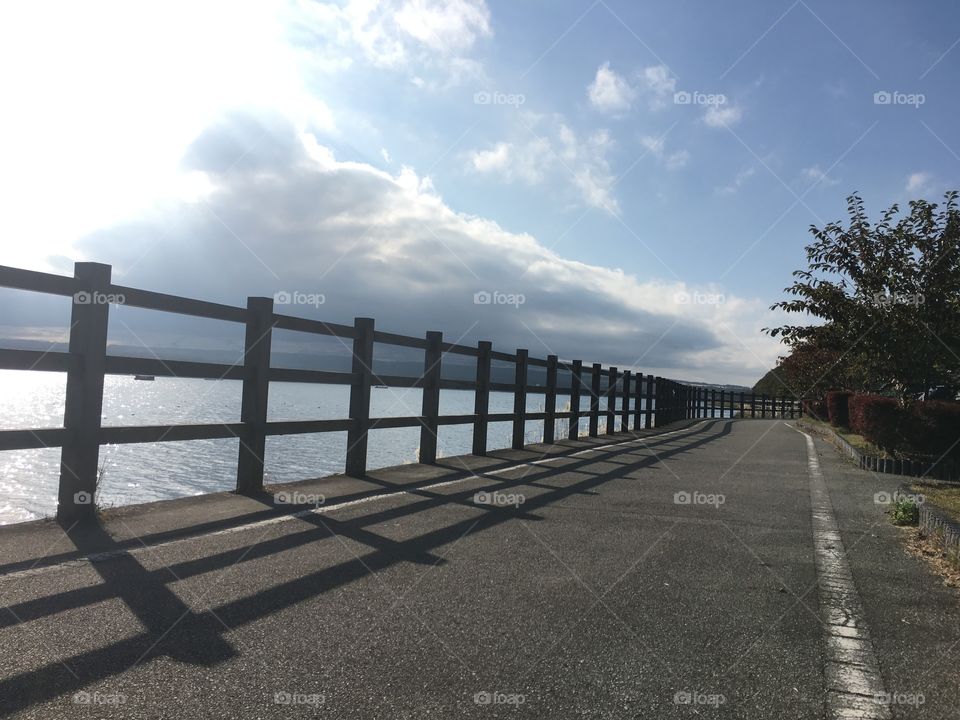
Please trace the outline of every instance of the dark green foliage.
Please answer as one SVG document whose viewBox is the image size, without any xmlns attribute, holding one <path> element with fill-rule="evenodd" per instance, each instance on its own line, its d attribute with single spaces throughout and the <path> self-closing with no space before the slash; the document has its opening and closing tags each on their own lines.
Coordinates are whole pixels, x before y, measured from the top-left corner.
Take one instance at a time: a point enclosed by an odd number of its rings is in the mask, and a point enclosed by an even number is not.
<svg viewBox="0 0 960 720">
<path fill-rule="evenodd" d="M 960 246 L 960 209 L 957 205 L 958 192 L 947 192 L 943 206 L 923 200 L 910 201 L 908 214 L 900 218 L 897 204 L 882 214 L 876 225 L 869 222 L 862 199 L 855 194 L 848 198 L 849 224 L 831 223 L 822 228 L 810 227 L 815 241 L 807 246 L 808 269 L 795 271 L 795 283 L 784 290 L 793 298 L 776 303 L 773 307 L 819 319 L 818 325 L 787 325 L 767 330 L 773 336 L 780 336 L 795 354 L 799 349 L 814 348 L 821 352 L 836 353 L 847 381 L 833 384 L 859 390 L 887 390 L 906 400 L 911 390 L 941 384 L 960 388 Z"/>
<path fill-rule="evenodd" d="M 828 411 L 827 404 L 825 399 L 809 399 L 803 401 L 803 410 L 805 414 L 817 420 L 826 422 L 828 419 Z"/>
<path fill-rule="evenodd" d="M 919 507 L 914 499 L 909 497 L 898 497 L 894 502 L 893 506 L 890 512 L 891 522 L 896 525 L 917 525 L 919 522 Z"/>
</svg>

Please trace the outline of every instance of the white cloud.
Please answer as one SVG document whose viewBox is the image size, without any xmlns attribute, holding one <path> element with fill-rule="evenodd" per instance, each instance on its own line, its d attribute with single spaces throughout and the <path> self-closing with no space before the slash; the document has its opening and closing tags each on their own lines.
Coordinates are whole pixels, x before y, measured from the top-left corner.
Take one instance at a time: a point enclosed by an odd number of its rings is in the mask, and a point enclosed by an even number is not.
<svg viewBox="0 0 960 720">
<path fill-rule="evenodd" d="M 718 189 L 717 193 L 724 195 L 734 194 L 738 192 L 748 179 L 754 176 L 758 167 L 754 164 L 743 168 L 736 175 L 731 183 Z"/>
<path fill-rule="evenodd" d="M 196 193 L 197 183 L 180 175 L 177 162 L 187 144 L 226 107 L 268 107 L 285 114 L 301 127 L 337 132 L 333 111 L 321 100 L 305 92 L 297 51 L 288 44 L 282 19 L 275 2 L 243 3 L 216 0 L 194 3 L 181 0 L 152 4 L 98 0 L 96 10 L 73 2 L 0 4 L 0 71 L 5 109 L 0 136 L 0 195 L 3 199 L 0 234 L 22 241 L 5 247 L 5 263 L 37 265 L 37 256 L 61 254 L 80 235 L 149 205 L 159 197 Z"/>
<path fill-rule="evenodd" d="M 543 116 L 525 113 L 522 121 L 523 127 L 517 132 L 526 139 L 510 142 L 501 141 L 486 149 L 473 150 L 466 153 L 468 169 L 473 172 L 495 175 L 507 182 L 520 181 L 530 186 L 539 185 L 547 180 L 572 186 L 582 203 L 615 214 L 619 212 L 619 205 L 613 193 L 615 179 L 607 159 L 615 144 L 606 129 L 597 130 L 584 138 L 578 137 L 559 115 Z"/>
<path fill-rule="evenodd" d="M 815 166 L 805 168 L 800 172 L 805 179 L 827 186 L 836 186 L 841 181 L 830 178 L 825 172 L 820 169 L 819 165 L 813 165 Z"/>
<path fill-rule="evenodd" d="M 739 107 L 731 105 L 709 105 L 704 113 L 703 120 L 705 124 L 711 127 L 731 127 L 737 124 L 742 118 L 742 111 Z"/>
<path fill-rule="evenodd" d="M 665 164 L 668 169 L 678 169 L 686 166 L 690 158 L 690 153 L 685 150 L 680 150 L 669 155 L 665 160 Z"/>
<path fill-rule="evenodd" d="M 929 193 L 932 189 L 932 182 L 933 178 L 931 173 L 927 172 L 917 172 L 912 174 L 908 177 L 905 189 L 907 193 Z"/>
<path fill-rule="evenodd" d="M 641 144 L 652 154 L 657 157 L 661 157 L 664 151 L 665 143 L 663 137 L 646 136 L 641 137 Z"/>
<path fill-rule="evenodd" d="M 525 143 L 498 142 L 486 150 L 471 151 L 467 153 L 471 170 L 478 173 L 495 174 L 505 182 L 521 182 L 529 186 L 539 185 L 544 181 L 546 174 L 556 163 L 556 157 L 549 141 L 543 138 L 535 138 Z"/>
<path fill-rule="evenodd" d="M 446 55 L 451 55 L 470 49 L 478 38 L 491 35 L 490 20 L 490 12 L 483 0 L 408 0 L 393 16 L 397 26 L 408 35 L 426 46 Z"/>
<path fill-rule="evenodd" d="M 664 137 L 644 136 L 640 140 L 641 143 L 657 160 L 662 162 L 667 169 L 674 170 L 684 167 L 689 162 L 690 154 L 687 150 L 681 150 L 670 153 L 666 153 L 666 145 Z"/>
<path fill-rule="evenodd" d="M 631 85 L 627 79 L 610 69 L 610 63 L 606 62 L 598 68 L 595 78 L 587 89 L 589 99 L 594 109 L 613 115 L 620 115 L 630 109 L 634 101 L 640 97 L 645 98 L 650 110 L 660 110 L 672 102 L 676 86 L 676 80 L 666 65 L 657 65 L 644 68 L 635 74 L 635 85 Z"/>
<path fill-rule="evenodd" d="M 759 333 L 759 327 L 778 323 L 762 302 L 728 295 L 717 305 L 676 302 L 677 293 L 723 292 L 723 288 L 695 288 L 679 283 L 639 279 L 618 269 L 564 259 L 527 234 L 508 232 L 491 220 L 458 213 L 447 205 L 428 180 L 407 167 L 395 175 L 362 163 L 341 161 L 309 134 L 297 136 L 292 128 L 235 118 L 204 133 L 190 151 L 188 166 L 208 175 L 213 189 L 202 204 L 164 205 L 145 215 L 89 236 L 79 247 L 87 257 L 114 264 L 118 283 L 236 303 L 248 295 L 271 295 L 283 289 L 324 293 L 326 303 L 318 309 L 296 308 L 293 312 L 345 323 L 355 316 L 374 316 L 380 329 L 420 335 L 426 329 L 443 329 L 446 339 L 467 343 L 492 338 L 499 348 L 529 347 L 534 355 L 556 354 L 631 367 L 644 352 L 643 370 L 692 379 L 752 381 L 774 364 L 778 345 Z M 224 138 L 261 134 L 264 140 L 237 165 L 226 164 Z M 527 301 L 518 308 L 474 305 L 473 294 L 481 290 L 523 294 Z M 608 201 L 588 168 L 578 178 L 600 204 Z M 583 145 L 604 146 L 611 141 L 601 132 L 585 139 Z"/>
<path fill-rule="evenodd" d="M 610 69 L 610 63 L 606 62 L 598 68 L 594 79 L 587 89 L 588 97 L 592 106 L 602 112 L 612 114 L 620 113 L 629 109 L 636 93 L 622 76 Z"/>
<path fill-rule="evenodd" d="M 640 75 L 645 94 L 648 98 L 651 109 L 661 109 L 671 102 L 676 88 L 676 80 L 672 75 L 668 67 L 664 65 L 658 65 L 645 68 Z"/>
<path fill-rule="evenodd" d="M 313 38 L 313 42 L 304 43 L 313 65 L 319 69 L 334 72 L 351 66 L 355 53 L 377 67 L 418 70 L 412 81 L 417 85 L 429 87 L 447 87 L 458 84 L 465 79 L 483 76 L 482 64 L 466 56 L 480 39 L 492 36 L 490 12 L 484 0 L 349 0 L 344 4 L 299 0 L 291 16 L 301 37 Z M 423 78 L 424 70 L 444 78 L 441 82 Z"/>
<path fill-rule="evenodd" d="M 509 166 L 512 146 L 504 142 L 496 144 L 492 149 L 483 151 L 476 151 L 471 154 L 471 161 L 474 169 L 479 172 L 505 171 Z"/>
</svg>

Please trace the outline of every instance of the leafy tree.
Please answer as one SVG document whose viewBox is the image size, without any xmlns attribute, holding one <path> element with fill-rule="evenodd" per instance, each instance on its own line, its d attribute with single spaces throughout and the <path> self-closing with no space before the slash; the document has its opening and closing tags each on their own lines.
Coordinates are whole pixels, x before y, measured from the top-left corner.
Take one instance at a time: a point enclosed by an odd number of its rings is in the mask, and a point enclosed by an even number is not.
<svg viewBox="0 0 960 720">
<path fill-rule="evenodd" d="M 806 249 L 808 269 L 794 272 L 795 282 L 784 291 L 794 297 L 772 305 L 791 313 L 803 313 L 823 322 L 813 325 L 787 325 L 766 330 L 774 337 L 779 336 L 796 352 L 837 353 L 842 376 L 851 389 L 886 390 L 905 398 L 911 393 L 938 383 L 960 387 L 960 211 L 957 191 L 947 192 L 943 206 L 923 200 L 910 201 L 908 214 L 900 218 L 897 204 L 884 212 L 876 226 L 868 220 L 862 199 L 856 193 L 848 198 L 849 226 L 831 222 L 821 229 L 811 225 L 814 240 Z"/>
<path fill-rule="evenodd" d="M 754 392 L 771 395 L 779 395 L 784 394 L 799 398 L 822 398 L 827 390 L 838 388 L 857 388 L 863 385 L 862 379 L 852 374 L 852 369 L 841 352 L 819 347 L 811 341 L 794 348 L 790 354 L 779 359 L 777 367 L 769 371 L 754 387 Z"/>
</svg>

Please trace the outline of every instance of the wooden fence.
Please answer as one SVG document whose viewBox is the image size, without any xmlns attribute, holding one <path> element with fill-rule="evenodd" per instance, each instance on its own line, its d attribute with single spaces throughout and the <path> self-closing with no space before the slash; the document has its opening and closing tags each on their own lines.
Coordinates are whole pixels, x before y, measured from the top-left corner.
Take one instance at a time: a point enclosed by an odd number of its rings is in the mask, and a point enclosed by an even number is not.
<svg viewBox="0 0 960 720">
<path fill-rule="evenodd" d="M 440 425 L 473 425 L 472 453 L 483 456 L 488 450 L 487 433 L 490 422 L 512 422 L 512 448 L 524 446 L 526 421 L 543 420 L 543 442 L 554 443 L 557 419 L 568 419 L 567 438 L 577 438 L 581 419 L 587 419 L 589 437 L 599 436 L 603 416 L 605 433 L 615 433 L 619 416 L 621 433 L 691 418 L 798 418 L 800 401 L 691 386 L 634 371 L 558 359 L 554 354 L 542 359 L 530 357 L 526 348 L 510 353 L 496 351 L 487 340 L 471 346 L 446 342 L 439 331 L 418 338 L 376 330 L 373 318 L 357 318 L 351 326 L 274 313 L 273 298 L 249 297 L 246 309 L 112 284 L 110 265 L 77 262 L 73 278 L 0 266 L 0 286 L 73 298 L 68 352 L 0 349 L 0 369 L 65 372 L 67 376 L 63 427 L 0 431 L 0 450 L 61 447 L 57 516 L 66 521 L 93 515 L 100 445 L 233 438 L 240 439 L 235 488 L 241 493 L 257 493 L 263 488 L 265 444 L 268 436 L 346 431 L 345 473 L 362 478 L 367 471 L 367 441 L 369 430 L 420 426 L 420 463 L 437 461 L 437 436 Z M 101 426 L 104 379 L 106 374 L 242 380 L 240 422 L 138 426 Z M 120 299 L 124 305 L 246 325 L 243 358 L 232 364 L 107 355 L 109 304 Z M 267 422 L 267 406 L 270 381 L 350 385 L 348 418 Z M 274 329 L 342 338 L 353 343 L 351 372 L 295 369 L 271 366 L 271 336 Z M 375 385 L 423 389 L 420 416 L 370 418 L 371 387 Z M 375 343 L 423 350 L 423 373 L 417 377 L 377 374 L 372 370 Z M 442 389 L 471 390 L 475 395 L 473 414 L 439 415 L 439 397 Z M 475 381 L 441 378 L 443 356 L 450 354 L 476 358 Z M 513 413 L 489 413 L 491 391 L 514 393 Z M 512 363 L 515 369 L 513 383 L 492 382 L 492 361 Z M 527 411 L 527 394 L 543 395 L 543 412 Z M 540 368 L 543 384 L 530 384 L 530 367 Z M 557 411 L 557 396 L 570 396 L 569 411 Z M 558 383 L 559 372 L 569 376 L 569 383 Z"/>
</svg>

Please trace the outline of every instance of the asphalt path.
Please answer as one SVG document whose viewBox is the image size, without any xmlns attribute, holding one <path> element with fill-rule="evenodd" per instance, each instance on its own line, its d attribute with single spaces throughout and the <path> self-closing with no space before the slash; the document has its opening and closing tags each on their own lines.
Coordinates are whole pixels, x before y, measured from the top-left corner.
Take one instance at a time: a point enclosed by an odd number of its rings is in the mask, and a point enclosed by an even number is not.
<svg viewBox="0 0 960 720">
<path fill-rule="evenodd" d="M 285 508 L 268 503 L 235 514 L 236 495 L 173 506 L 184 523 L 203 514 L 208 521 L 192 534 L 149 528 L 146 513 L 120 514 L 109 527 L 61 532 L 46 523 L 0 534 L 0 627 L 0 712 L 26 718 L 114 717 L 549 718 L 830 718 L 811 513 L 811 479 L 806 438 L 783 421 L 706 419 L 663 429 L 498 454 L 495 458 L 449 458 L 433 469 L 399 468 L 381 472 L 363 488 L 342 477 L 293 487 L 324 496 L 323 505 Z M 818 440 L 816 448 L 885 689 L 900 696 L 893 717 L 960 718 L 956 645 L 960 637 L 956 592 L 941 585 L 920 561 L 906 554 L 873 494 L 896 487 L 897 479 L 853 469 Z"/>
</svg>

